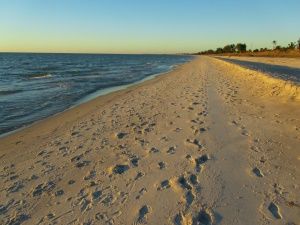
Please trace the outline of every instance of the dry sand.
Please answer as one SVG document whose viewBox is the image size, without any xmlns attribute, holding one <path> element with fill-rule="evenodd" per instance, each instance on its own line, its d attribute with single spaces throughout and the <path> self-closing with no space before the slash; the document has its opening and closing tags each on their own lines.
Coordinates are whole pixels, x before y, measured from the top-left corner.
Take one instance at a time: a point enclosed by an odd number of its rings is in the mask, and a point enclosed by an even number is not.
<svg viewBox="0 0 300 225">
<path fill-rule="evenodd" d="M 203 56 L 178 67 L 174 71 L 133 87 L 98 98 L 4 138 L 0 139 L 1 181 L 0 194 L 0 224 L 192 224 L 299 224 L 300 220 L 300 146 L 300 114 L 299 88 L 265 76 L 257 72 L 249 70 L 215 59 Z"/>
<path fill-rule="evenodd" d="M 275 65 L 286 66 L 294 68 L 300 68 L 300 58 L 294 58 L 276 57 L 250 57 L 232 56 L 219 56 L 217 57 L 223 58 L 227 58 L 239 60 L 262 63 Z"/>
</svg>

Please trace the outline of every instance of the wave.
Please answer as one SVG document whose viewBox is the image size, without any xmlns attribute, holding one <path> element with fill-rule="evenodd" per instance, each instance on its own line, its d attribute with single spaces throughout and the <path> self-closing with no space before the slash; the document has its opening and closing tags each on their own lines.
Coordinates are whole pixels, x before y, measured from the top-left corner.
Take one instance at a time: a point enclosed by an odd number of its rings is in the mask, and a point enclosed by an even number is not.
<svg viewBox="0 0 300 225">
<path fill-rule="evenodd" d="M 52 77 L 52 75 L 50 74 L 30 74 L 26 76 L 30 77 L 30 79 L 40 79 Z"/>
<path fill-rule="evenodd" d="M 65 88 L 69 88 L 70 86 L 70 85 L 62 83 L 58 85 L 60 86 L 58 87 Z"/>
</svg>

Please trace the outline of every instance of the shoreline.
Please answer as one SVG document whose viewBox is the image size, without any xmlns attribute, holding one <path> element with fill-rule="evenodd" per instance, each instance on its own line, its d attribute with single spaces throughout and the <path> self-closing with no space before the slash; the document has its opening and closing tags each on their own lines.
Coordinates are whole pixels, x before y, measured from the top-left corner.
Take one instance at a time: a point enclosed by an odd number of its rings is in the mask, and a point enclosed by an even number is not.
<svg viewBox="0 0 300 225">
<path fill-rule="evenodd" d="M 123 90 L 125 90 L 136 85 L 146 82 L 149 80 L 155 79 L 156 77 L 164 75 L 170 73 L 177 67 L 181 65 L 186 64 L 184 63 L 182 64 L 173 66 L 170 71 L 161 73 L 153 74 L 143 79 L 130 84 L 120 85 L 121 86 L 116 86 L 105 88 L 85 96 L 79 100 L 75 101 L 73 106 L 51 116 L 40 120 L 38 120 L 32 123 L 18 128 L 4 133 L 0 135 L 0 139 L 8 136 L 28 128 L 43 121 L 59 115 L 60 114 L 70 110 L 80 105 L 88 102 L 99 97 L 111 94 L 111 93 Z M 189 60 L 189 62 L 194 60 L 196 58 Z M 47 54 L 49 53 L 44 53 Z"/>
<path fill-rule="evenodd" d="M 130 224 L 137 223 L 181 225 L 194 223 L 213 224 L 277 224 L 296 223 L 300 220 L 299 213 L 300 197 L 298 179 L 300 172 L 299 164 L 300 118 L 299 100 L 292 98 L 286 86 L 278 87 L 275 93 L 272 86 L 279 85 L 258 72 L 252 71 L 210 57 L 200 56 L 193 60 L 177 67 L 171 72 L 158 76 L 154 79 L 94 99 L 16 133 L 0 139 L 0 157 L 2 165 L 0 169 L 0 178 L 3 185 L 0 191 L 1 209 L 0 222 L 29 224 L 48 223 L 69 224 Z"/>
<path fill-rule="evenodd" d="M 116 87 L 106 88 L 109 89 L 115 89 L 112 91 L 106 92 L 106 89 L 101 90 L 98 92 L 105 92 L 92 98 L 78 101 L 79 103 L 63 111 L 52 116 L 39 121 L 37 121 L 31 124 L 6 133 L 0 135 L 0 143 L 4 139 L 9 138 L 7 139 L 12 139 L 24 136 L 27 132 L 34 133 L 39 133 L 39 131 L 35 132 L 36 128 L 42 127 L 44 124 L 56 124 L 49 126 L 52 128 L 59 127 L 59 123 L 54 122 L 60 120 L 66 121 L 67 124 L 70 121 L 66 118 L 71 118 L 70 120 L 74 120 L 76 117 L 71 116 L 74 112 L 80 110 L 84 110 L 77 116 L 83 116 L 88 113 L 90 109 L 95 110 L 99 107 L 125 94 L 130 92 L 136 88 L 138 88 L 149 85 L 155 82 L 156 79 L 159 80 L 163 79 L 163 76 L 167 76 L 170 72 L 171 73 L 179 67 L 195 60 L 196 56 L 195 58 L 188 62 L 183 64 L 174 66 L 171 71 L 163 73 L 155 74 L 145 78 L 132 84 L 124 85 Z M 95 103 L 98 106 L 94 106 Z"/>
</svg>

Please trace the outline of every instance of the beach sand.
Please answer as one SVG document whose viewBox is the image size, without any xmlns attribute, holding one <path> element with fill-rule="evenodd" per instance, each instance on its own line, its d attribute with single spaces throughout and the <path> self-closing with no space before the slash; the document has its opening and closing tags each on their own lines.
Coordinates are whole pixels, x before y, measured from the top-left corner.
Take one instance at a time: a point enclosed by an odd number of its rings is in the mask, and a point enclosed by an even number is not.
<svg viewBox="0 0 300 225">
<path fill-rule="evenodd" d="M 238 60 L 248 61 L 252 62 L 256 62 L 274 65 L 285 66 L 291 67 L 294 68 L 300 68 L 300 58 L 295 58 L 277 57 L 252 57 L 234 56 L 217 56 L 220 58 L 228 58 Z"/>
<path fill-rule="evenodd" d="M 214 58 L 199 56 L 195 60 L 175 68 L 172 72 L 135 86 L 97 98 L 58 115 L 33 125 L 6 137 L 0 139 L 0 177 L 1 181 L 0 194 L 0 224 L 189 224 L 299 224 L 300 220 L 300 115 L 300 88 L 257 72 L 245 69 Z"/>
</svg>

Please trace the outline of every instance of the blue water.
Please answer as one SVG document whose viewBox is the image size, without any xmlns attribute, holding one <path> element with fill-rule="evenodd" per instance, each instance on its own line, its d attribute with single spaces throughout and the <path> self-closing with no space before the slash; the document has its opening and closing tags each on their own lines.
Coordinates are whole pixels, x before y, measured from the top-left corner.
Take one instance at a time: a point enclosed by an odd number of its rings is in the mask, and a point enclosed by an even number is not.
<svg viewBox="0 0 300 225">
<path fill-rule="evenodd" d="M 25 53 L 0 53 L 0 135 L 42 119 L 46 118 L 63 111 L 75 105 L 87 96 L 106 88 L 111 87 L 115 87 L 127 84 L 131 84 L 153 75 L 170 71 L 174 66 L 182 64 L 193 59 L 191 56 L 173 55 L 120 55 L 98 54 L 47 54 Z"/>
</svg>

